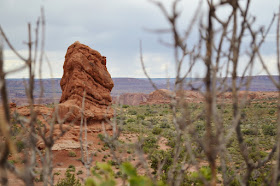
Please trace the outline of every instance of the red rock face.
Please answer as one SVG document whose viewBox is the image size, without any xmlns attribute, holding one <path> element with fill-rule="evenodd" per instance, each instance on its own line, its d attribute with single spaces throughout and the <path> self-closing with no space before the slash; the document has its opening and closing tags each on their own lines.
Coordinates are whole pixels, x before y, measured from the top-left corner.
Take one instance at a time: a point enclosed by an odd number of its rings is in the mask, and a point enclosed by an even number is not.
<svg viewBox="0 0 280 186">
<path fill-rule="evenodd" d="M 110 93 L 114 85 L 110 75 L 106 67 L 106 57 L 102 56 L 98 51 L 94 50 L 89 47 L 78 42 L 76 42 L 70 46 L 67 51 L 63 68 L 64 69 L 64 73 L 60 83 L 62 91 L 62 95 L 60 100 L 59 109 L 58 109 L 60 118 L 66 118 L 66 121 L 71 122 L 75 120 L 78 124 L 81 119 L 81 113 L 83 96 L 85 95 L 84 110 L 84 114 L 88 124 L 104 121 L 113 117 L 113 111 L 110 107 L 112 100 Z"/>
<path fill-rule="evenodd" d="M 120 97 L 115 97 L 115 99 L 113 99 L 113 103 L 114 102 L 118 104 L 127 105 L 140 105 L 140 103 L 145 102 L 146 102 L 149 95 L 148 94 L 138 93 L 126 93 L 119 96 Z"/>
<path fill-rule="evenodd" d="M 141 104 L 169 104 L 170 102 L 171 101 L 169 96 L 171 95 L 171 91 L 166 89 L 161 89 L 154 91 L 151 93 L 150 93 L 146 102 L 142 102 Z"/>
</svg>

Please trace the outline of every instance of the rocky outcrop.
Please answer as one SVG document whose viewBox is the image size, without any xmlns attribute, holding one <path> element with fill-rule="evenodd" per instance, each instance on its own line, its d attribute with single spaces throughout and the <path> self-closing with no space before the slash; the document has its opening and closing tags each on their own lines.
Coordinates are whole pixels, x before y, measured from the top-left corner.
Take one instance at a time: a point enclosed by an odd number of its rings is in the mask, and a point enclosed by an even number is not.
<svg viewBox="0 0 280 186">
<path fill-rule="evenodd" d="M 33 109 L 37 116 L 40 117 L 47 116 L 51 116 L 53 111 L 53 109 L 43 105 L 33 105 Z M 21 106 L 19 107 L 15 107 L 11 108 L 11 112 L 12 112 L 16 111 L 19 115 L 23 116 L 27 116 L 27 117 L 31 115 L 31 113 L 30 106 Z"/>
<path fill-rule="evenodd" d="M 11 109 L 16 108 L 17 104 L 16 106 L 16 103 L 12 102 L 10 103 L 9 104 L 9 108 Z"/>
<path fill-rule="evenodd" d="M 140 93 L 126 93 L 121 95 L 117 97 L 115 97 L 113 98 L 113 102 L 117 104 L 126 105 L 140 105 L 140 103 L 145 102 L 148 100 L 146 99 L 150 96 L 148 94 Z"/>
<path fill-rule="evenodd" d="M 67 51 L 63 68 L 64 69 L 64 73 L 60 83 L 62 91 L 62 94 L 58 110 L 60 118 L 66 118 L 66 122 L 70 122 L 75 121 L 79 123 L 81 119 L 81 114 L 83 98 L 84 96 L 84 116 L 87 120 L 87 124 L 99 123 L 113 117 L 113 111 L 110 107 L 112 100 L 110 93 L 114 85 L 110 75 L 106 67 L 106 57 L 102 56 L 98 51 L 94 50 L 87 46 L 78 42 L 76 42 L 70 46 Z"/>
<path fill-rule="evenodd" d="M 170 90 L 164 89 L 160 89 L 155 91 L 154 91 L 148 95 L 148 98 L 146 102 L 142 102 L 141 104 L 169 104 L 171 100 L 170 97 L 172 92 Z"/>
</svg>

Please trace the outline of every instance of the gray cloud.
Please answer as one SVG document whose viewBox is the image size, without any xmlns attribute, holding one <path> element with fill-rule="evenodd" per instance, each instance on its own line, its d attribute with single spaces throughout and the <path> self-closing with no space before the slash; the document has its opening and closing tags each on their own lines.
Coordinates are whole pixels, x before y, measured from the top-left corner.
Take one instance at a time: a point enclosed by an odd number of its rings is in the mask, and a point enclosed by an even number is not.
<svg viewBox="0 0 280 186">
<path fill-rule="evenodd" d="M 167 28 L 168 24 L 161 13 L 158 8 L 148 1 L 144 0 L 82 0 L 78 1 L 74 0 L 61 0 L 57 1 L 49 0 L 0 0 L 0 23 L 10 39 L 17 49 L 24 50 L 26 46 L 22 43 L 27 37 L 27 22 L 31 22 L 34 26 L 38 16 L 40 15 L 40 8 L 44 7 L 47 22 L 46 27 L 46 50 L 53 68 L 55 77 L 61 77 L 63 70 L 62 68 L 66 51 L 68 46 L 77 40 L 101 52 L 101 54 L 107 56 L 108 62 L 108 68 L 113 77 L 145 77 L 141 71 L 139 56 L 139 41 L 142 40 L 145 60 L 149 67 L 149 71 L 153 77 L 165 77 L 166 73 L 163 69 L 164 64 L 168 63 L 169 70 L 171 77 L 173 72 L 172 59 L 172 51 L 158 43 L 159 38 L 169 40 L 170 36 L 166 35 L 160 36 L 146 31 L 144 28 Z M 273 1 L 253 0 L 251 10 L 252 14 L 256 15 L 258 21 L 256 26 L 268 24 L 273 14 L 277 11 L 278 3 Z M 179 23 L 180 28 L 185 28 L 188 24 L 198 3 L 198 0 L 182 1 L 180 8 L 182 12 L 182 18 Z M 269 40 L 263 49 L 270 59 L 275 47 L 273 38 Z M 189 42 L 193 43 L 198 34 L 195 31 Z M 14 61 L 17 59 L 8 55 L 6 55 L 6 61 Z M 23 72 L 10 77 L 20 77 L 24 75 Z M 166 4 L 170 4 L 171 0 L 162 0 Z M 221 10 L 221 14 L 226 14 L 226 8 Z M 202 66 L 198 66 L 196 70 L 198 73 Z M 162 65 L 158 60 L 162 59 Z M 46 70 L 45 77 L 48 77 Z M 155 55 L 155 57 L 150 56 Z"/>
</svg>

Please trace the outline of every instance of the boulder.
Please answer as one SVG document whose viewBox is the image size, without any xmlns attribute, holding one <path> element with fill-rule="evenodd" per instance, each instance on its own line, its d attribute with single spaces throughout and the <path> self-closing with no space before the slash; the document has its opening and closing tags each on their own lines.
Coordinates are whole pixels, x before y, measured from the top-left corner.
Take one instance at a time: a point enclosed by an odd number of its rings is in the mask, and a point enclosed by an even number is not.
<svg viewBox="0 0 280 186">
<path fill-rule="evenodd" d="M 106 67 L 106 57 L 101 55 L 98 51 L 94 50 L 87 46 L 78 42 L 76 42 L 68 47 L 63 68 L 64 72 L 60 84 L 62 90 L 62 94 L 58 108 L 58 113 L 59 117 L 67 122 L 71 122 L 76 121 L 73 123 L 80 124 L 83 107 L 84 117 L 89 125 L 106 121 L 112 117 L 113 117 L 113 109 L 110 107 L 112 100 L 110 93 L 114 85 L 110 75 Z M 84 107 L 82 103 L 84 99 Z"/>
</svg>

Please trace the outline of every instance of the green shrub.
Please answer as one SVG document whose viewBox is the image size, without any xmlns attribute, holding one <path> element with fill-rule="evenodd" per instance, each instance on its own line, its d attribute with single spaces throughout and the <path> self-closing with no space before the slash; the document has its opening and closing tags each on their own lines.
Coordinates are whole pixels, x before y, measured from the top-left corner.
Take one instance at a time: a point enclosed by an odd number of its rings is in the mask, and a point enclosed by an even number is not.
<svg viewBox="0 0 280 186">
<path fill-rule="evenodd" d="M 132 115 L 136 115 L 137 113 L 137 111 L 135 110 L 130 110 L 129 109 L 128 114 Z"/>
<path fill-rule="evenodd" d="M 105 137 L 104 135 L 99 133 L 98 136 L 98 138 L 102 141 L 104 141 Z"/>
<path fill-rule="evenodd" d="M 204 131 L 205 129 L 205 124 L 201 122 L 197 122 L 199 123 L 196 123 L 196 130 L 199 131 Z"/>
<path fill-rule="evenodd" d="M 43 173 L 41 172 L 38 179 L 38 177 L 35 178 L 35 182 L 43 182 Z"/>
<path fill-rule="evenodd" d="M 69 165 L 66 171 L 67 172 L 75 172 L 76 170 L 74 165 Z"/>
<path fill-rule="evenodd" d="M 127 118 L 124 116 L 120 116 L 120 115 L 115 118 L 118 120 L 125 120 Z"/>
<path fill-rule="evenodd" d="M 80 186 L 82 185 L 79 180 L 80 179 L 76 179 L 75 174 L 75 172 L 76 170 L 74 165 L 69 165 L 69 166 L 66 171 L 65 176 L 65 178 L 61 179 L 59 179 L 57 184 L 55 185 L 58 186 Z M 79 172 L 79 174 L 81 173 L 80 170 L 77 174 L 77 176 Z"/>
<path fill-rule="evenodd" d="M 72 151 L 69 151 L 68 154 L 69 157 L 76 157 L 77 155 L 76 156 L 76 152 Z"/>
<path fill-rule="evenodd" d="M 176 140 L 175 142 L 174 138 L 170 138 L 172 139 L 169 139 L 166 145 L 170 147 L 174 148 L 176 144 Z"/>
<path fill-rule="evenodd" d="M 11 126 L 10 132 L 11 130 L 11 135 L 14 136 L 18 135 L 21 131 L 21 127 L 16 124 L 14 124 Z M 15 122 L 15 123 L 18 121 L 14 118 L 11 118 L 12 121 L 10 122 L 13 123 Z"/>
<path fill-rule="evenodd" d="M 151 126 L 151 123 L 148 121 L 143 120 L 141 123 L 142 125 L 147 126 Z"/>
<path fill-rule="evenodd" d="M 55 172 L 55 173 L 53 174 L 57 176 L 61 174 L 61 172 Z"/>
<path fill-rule="evenodd" d="M 262 126 L 262 130 L 264 135 L 275 136 L 276 134 L 276 127 L 270 124 L 266 125 L 264 125 Z"/>
<path fill-rule="evenodd" d="M 66 171 L 65 176 L 65 178 L 61 179 L 59 179 L 58 184 L 57 182 L 56 186 L 80 186 L 82 185 L 79 180 L 75 178 L 75 175 L 70 173 L 71 172 Z"/>
<path fill-rule="evenodd" d="M 164 110 L 161 112 L 165 115 L 169 113 L 169 110 Z"/>
<path fill-rule="evenodd" d="M 167 173 L 169 169 L 169 168 L 172 164 L 173 160 L 172 152 L 170 151 L 156 150 L 152 152 L 149 157 L 151 165 L 151 167 L 154 171 L 155 173 L 158 169 L 158 167 L 161 163 L 165 162 L 162 168 L 162 171 L 165 173 Z"/>
<path fill-rule="evenodd" d="M 152 136 L 149 136 L 145 138 L 143 144 L 143 151 L 146 153 L 150 151 L 158 148 L 159 146 L 157 144 L 157 140 L 156 138 Z"/>
<path fill-rule="evenodd" d="M 9 160 L 7 161 L 13 165 L 18 162 L 15 160 Z"/>
<path fill-rule="evenodd" d="M 136 186 L 141 186 L 139 185 L 148 186 L 152 186 L 153 184 L 151 180 L 147 177 L 145 176 L 141 176 L 137 174 L 137 171 L 135 167 L 128 162 L 124 162 L 121 166 L 122 174 L 123 174 L 127 175 L 129 184 L 127 185 Z"/>
<path fill-rule="evenodd" d="M 158 119 L 154 117 L 152 117 L 147 120 L 148 121 L 152 124 L 150 125 L 156 125 L 158 123 Z"/>
<path fill-rule="evenodd" d="M 243 134 L 248 135 L 258 135 L 258 130 L 255 128 L 247 128 L 242 130 Z"/>
<path fill-rule="evenodd" d="M 276 110 L 271 109 L 270 111 L 269 109 L 269 114 L 272 115 L 274 115 L 275 111 Z"/>
<path fill-rule="evenodd" d="M 18 152 L 21 152 L 25 147 L 25 145 L 23 141 L 16 141 L 16 147 Z"/>
<path fill-rule="evenodd" d="M 266 157 L 267 153 L 262 151 L 254 151 L 250 153 L 249 156 L 249 157 L 255 161 L 257 161 L 262 158 Z"/>
<path fill-rule="evenodd" d="M 152 110 L 149 108 L 147 108 L 145 113 L 143 114 L 146 116 L 151 116 L 152 114 Z"/>
<path fill-rule="evenodd" d="M 170 128 L 170 125 L 166 122 L 160 124 L 160 128 Z"/>
<path fill-rule="evenodd" d="M 193 186 L 193 184 L 196 185 L 204 185 L 203 181 L 200 177 L 200 175 L 204 177 L 204 179 L 207 179 L 205 180 L 210 181 L 212 176 L 210 167 L 206 166 L 202 166 L 204 167 L 200 168 L 199 172 L 192 172 L 189 177 L 189 181 L 190 180 Z"/>
<path fill-rule="evenodd" d="M 159 135 L 162 131 L 162 129 L 157 127 L 155 127 L 154 129 L 153 127 L 152 133 L 156 135 Z"/>
<path fill-rule="evenodd" d="M 128 108 L 130 106 L 128 105 L 123 105 L 122 108 Z"/>
<path fill-rule="evenodd" d="M 135 119 L 131 118 L 127 120 L 128 123 L 135 122 Z"/>
<path fill-rule="evenodd" d="M 145 118 L 145 116 L 143 115 L 137 115 L 137 120 L 144 120 Z"/>
<path fill-rule="evenodd" d="M 96 185 L 105 186 L 115 186 L 116 184 L 114 171 L 112 169 L 111 165 L 107 163 L 101 163 L 97 162 L 95 167 L 90 171 L 92 171 L 92 175 L 98 179 L 90 178 L 87 178 L 86 182 L 85 183 L 86 186 L 98 186 Z M 100 171 L 97 171 L 98 170 Z M 98 180 L 98 183 L 97 181 Z"/>
<path fill-rule="evenodd" d="M 130 162 L 125 162 L 121 164 L 121 171 L 119 171 L 115 174 L 111 167 L 112 166 L 107 163 L 98 163 L 97 166 L 100 170 L 98 174 L 93 168 L 92 173 L 94 177 L 88 178 L 87 179 L 85 183 L 86 186 L 98 186 L 96 185 L 105 186 L 115 186 L 117 182 L 116 183 L 116 178 L 121 177 L 122 177 L 126 180 L 127 180 L 128 185 L 135 186 L 148 186 L 157 185 L 164 186 L 165 184 L 161 182 L 154 184 L 153 183 L 151 179 L 145 176 L 138 175 L 137 171 L 134 166 L 129 163 Z"/>
</svg>

